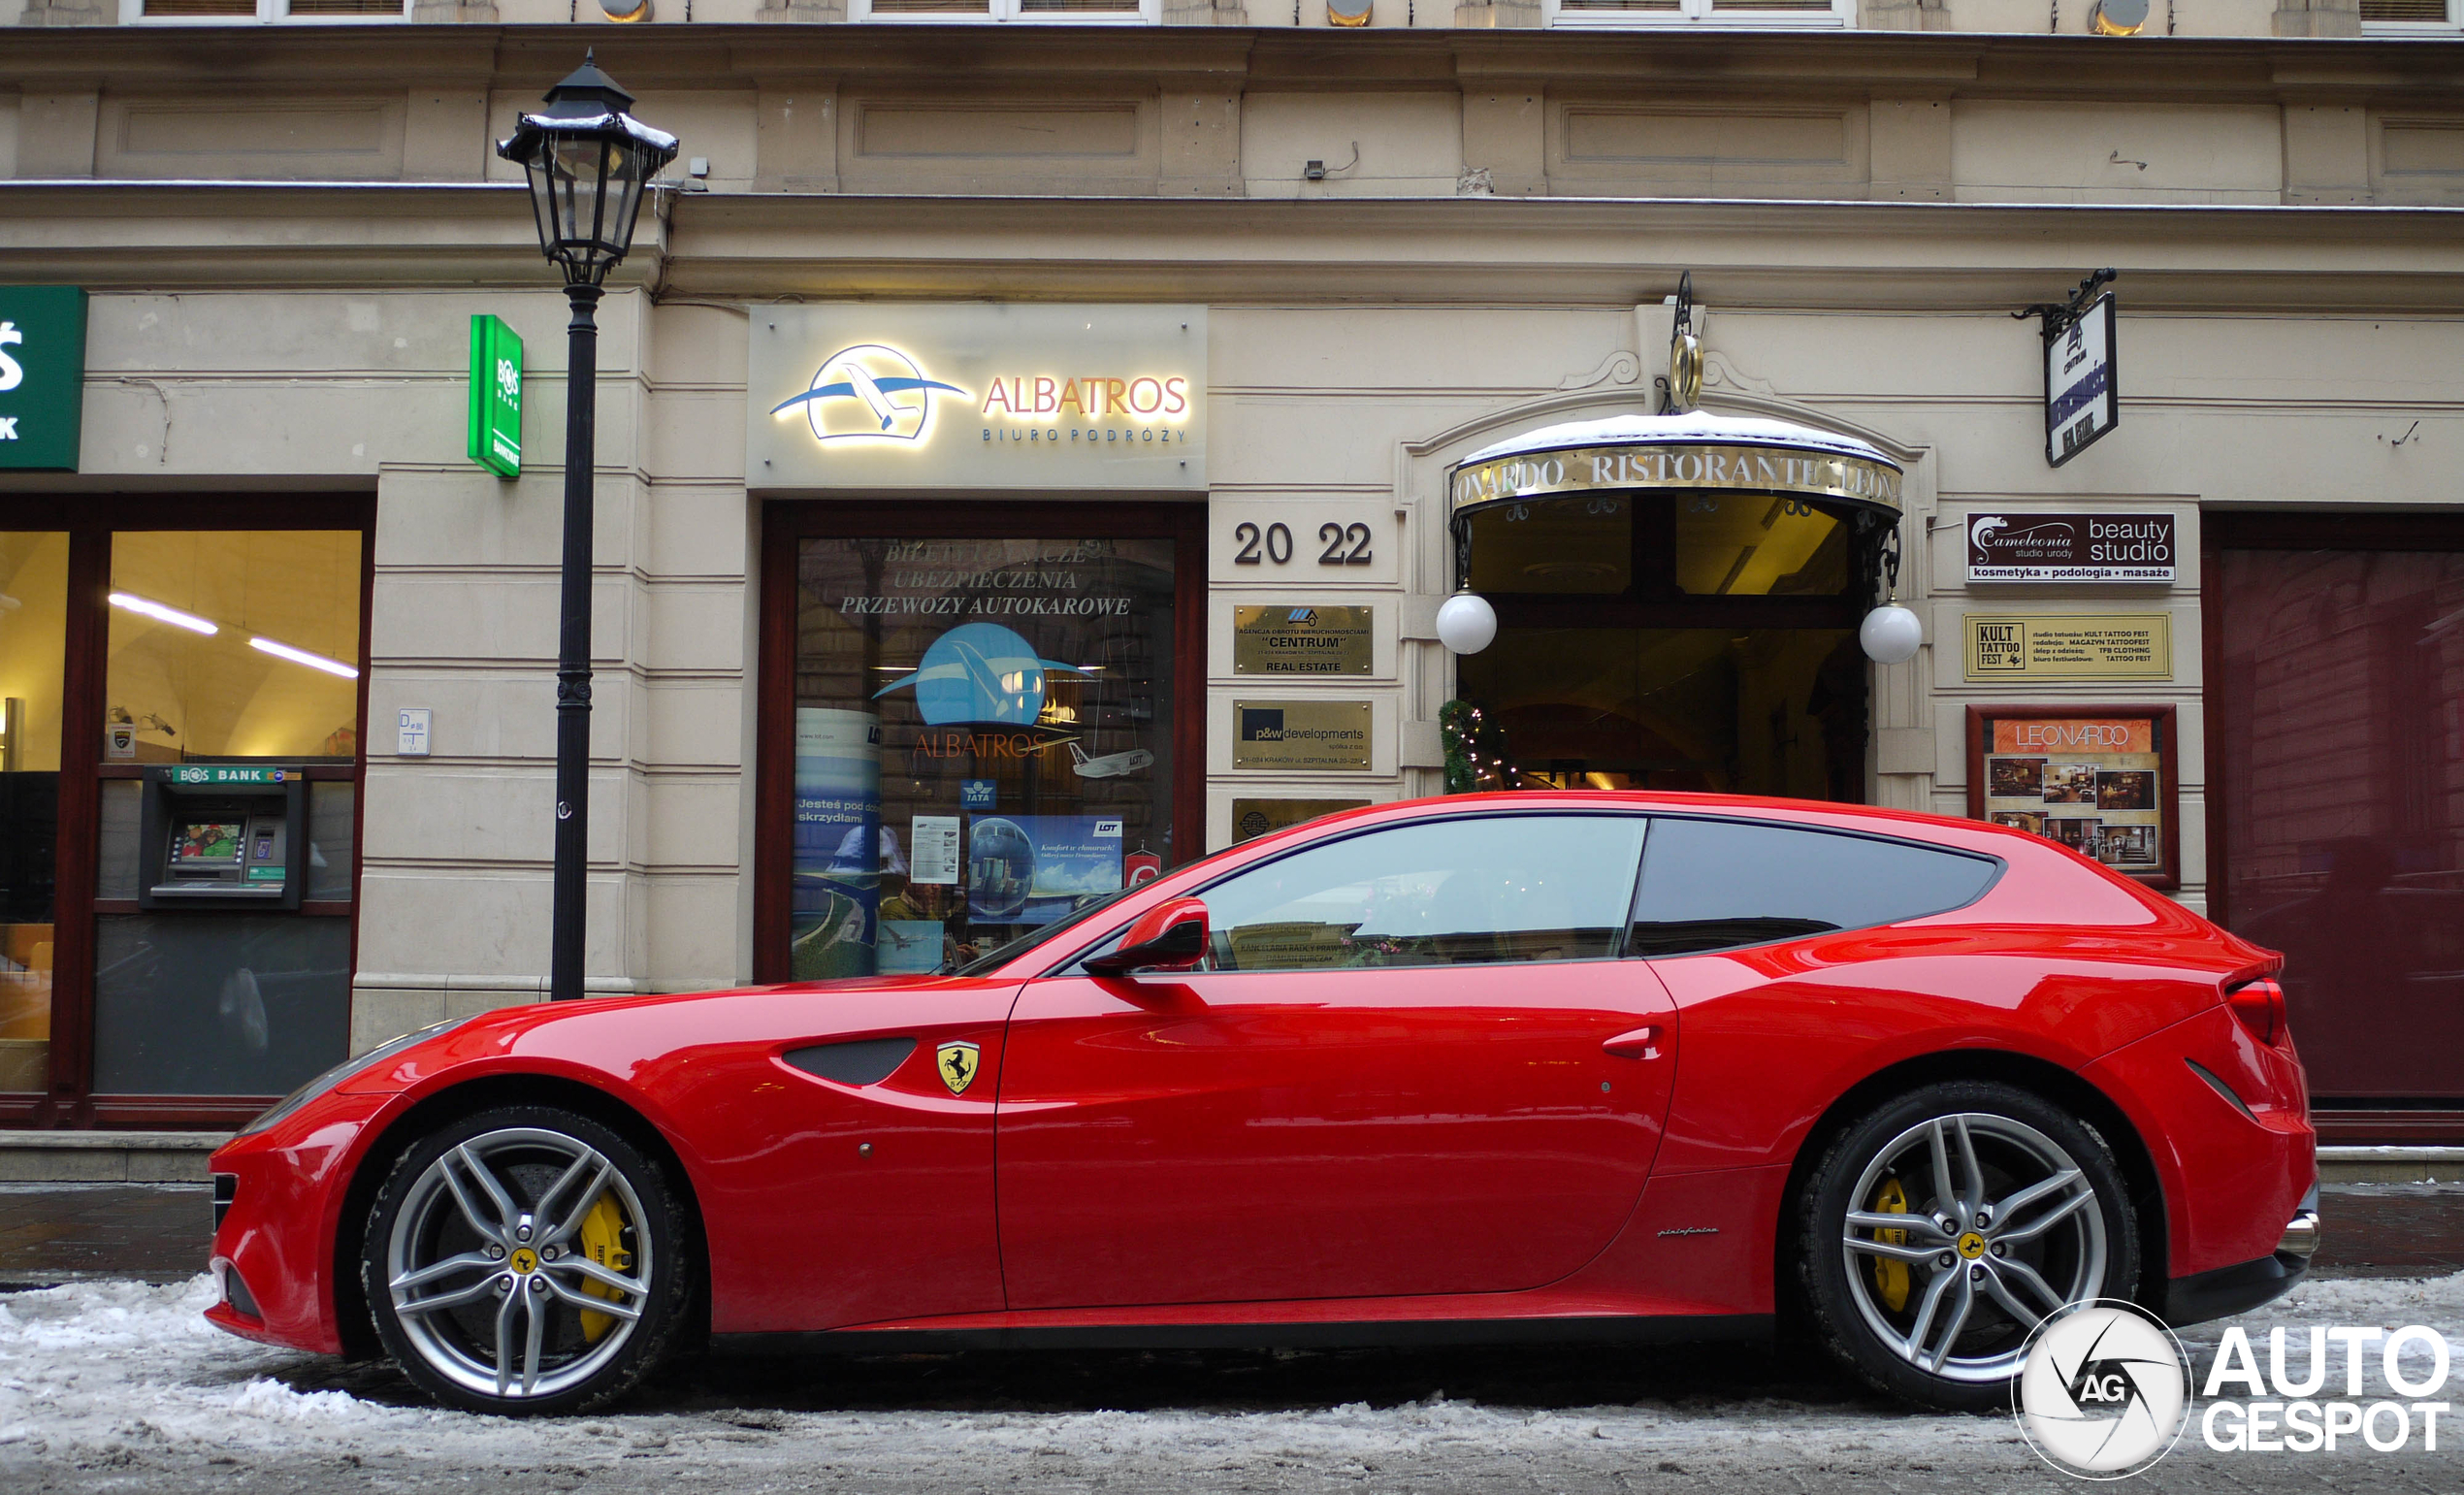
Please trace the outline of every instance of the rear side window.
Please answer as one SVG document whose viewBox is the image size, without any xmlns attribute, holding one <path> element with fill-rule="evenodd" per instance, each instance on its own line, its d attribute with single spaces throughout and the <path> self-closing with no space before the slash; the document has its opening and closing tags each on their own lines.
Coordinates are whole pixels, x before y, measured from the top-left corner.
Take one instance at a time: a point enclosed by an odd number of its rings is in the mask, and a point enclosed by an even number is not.
<svg viewBox="0 0 2464 1495">
<path fill-rule="evenodd" d="M 1760 823 L 1655 818 L 1650 827 L 1628 949 L 1630 956 L 1670 956 L 1748 946 L 1901 921 L 1963 906 L 1978 897 L 1998 874 L 2000 864 L 1992 859 L 1894 841 Z"/>
</svg>

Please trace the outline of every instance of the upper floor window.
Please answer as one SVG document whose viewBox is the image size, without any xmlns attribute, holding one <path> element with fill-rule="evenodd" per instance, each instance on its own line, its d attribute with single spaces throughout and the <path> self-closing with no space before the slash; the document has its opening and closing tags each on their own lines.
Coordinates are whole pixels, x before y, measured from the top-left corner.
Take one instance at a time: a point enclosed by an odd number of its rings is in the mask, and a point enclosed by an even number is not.
<svg viewBox="0 0 2464 1495">
<path fill-rule="evenodd" d="M 122 23 L 195 24 L 295 21 L 312 23 L 386 22 L 406 19 L 411 0 L 121 0 Z"/>
<path fill-rule="evenodd" d="M 1663 25 L 1836 27 L 1852 23 L 1855 15 L 1854 0 L 1546 0 L 1546 21 L 1551 26 L 1640 26 Z"/>
<path fill-rule="evenodd" d="M 998 22 L 1009 21 L 1153 23 L 1159 20 L 1159 0 L 852 0 L 851 19 L 906 22 Z"/>
<path fill-rule="evenodd" d="M 2383 35 L 2400 35 L 2431 27 L 2444 31 L 2452 29 L 2459 23 L 2458 0 L 2360 0 L 2360 19 L 2366 32 Z"/>
</svg>

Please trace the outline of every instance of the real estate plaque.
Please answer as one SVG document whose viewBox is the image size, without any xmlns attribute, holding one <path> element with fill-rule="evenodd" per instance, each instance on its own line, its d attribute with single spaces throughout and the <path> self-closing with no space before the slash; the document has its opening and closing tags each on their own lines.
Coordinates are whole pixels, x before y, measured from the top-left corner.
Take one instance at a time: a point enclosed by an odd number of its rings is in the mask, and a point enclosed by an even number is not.
<svg viewBox="0 0 2464 1495">
<path fill-rule="evenodd" d="M 1373 608 L 1365 605 L 1342 606 L 1242 605 L 1235 608 L 1234 669 L 1237 674 L 1293 677 L 1366 676 L 1373 672 Z"/>
<path fill-rule="evenodd" d="M 1234 700 L 1234 769 L 1259 769 L 1366 772 L 1371 769 L 1372 704 L 1366 700 Z"/>
</svg>

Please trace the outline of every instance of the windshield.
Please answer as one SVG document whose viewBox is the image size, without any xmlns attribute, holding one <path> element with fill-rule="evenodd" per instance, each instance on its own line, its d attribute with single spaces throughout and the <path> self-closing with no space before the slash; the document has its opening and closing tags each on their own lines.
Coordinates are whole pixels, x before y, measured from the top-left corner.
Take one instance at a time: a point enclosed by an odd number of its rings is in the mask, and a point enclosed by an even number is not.
<svg viewBox="0 0 2464 1495">
<path fill-rule="evenodd" d="M 1106 894 L 1093 899 L 1054 922 L 1030 930 L 963 964 L 945 969 L 945 973 L 962 976 L 974 976 L 989 972 L 1075 926 L 1146 885 L 1142 883 Z"/>
</svg>

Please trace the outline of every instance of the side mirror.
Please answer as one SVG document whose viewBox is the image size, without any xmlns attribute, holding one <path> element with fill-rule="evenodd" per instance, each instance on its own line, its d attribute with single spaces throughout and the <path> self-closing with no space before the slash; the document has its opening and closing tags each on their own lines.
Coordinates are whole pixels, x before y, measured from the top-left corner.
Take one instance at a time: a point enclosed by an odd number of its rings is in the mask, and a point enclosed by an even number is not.
<svg viewBox="0 0 2464 1495">
<path fill-rule="evenodd" d="M 1140 970 L 1184 971 L 1193 969 L 1203 961 L 1209 946 L 1210 926 L 1206 905 L 1196 897 L 1171 898 L 1140 915 L 1125 931 L 1121 945 L 1110 954 L 1089 957 L 1081 963 L 1094 975 L 1119 977 Z"/>
</svg>

